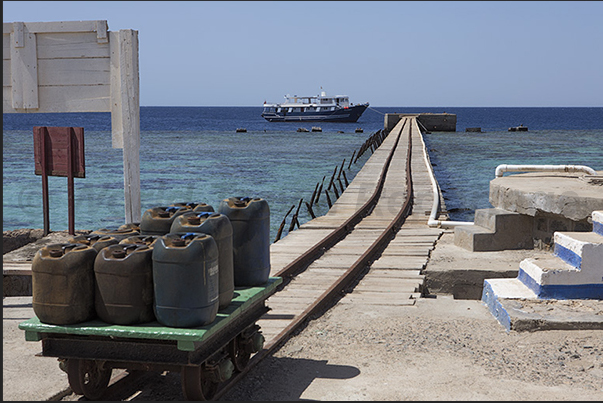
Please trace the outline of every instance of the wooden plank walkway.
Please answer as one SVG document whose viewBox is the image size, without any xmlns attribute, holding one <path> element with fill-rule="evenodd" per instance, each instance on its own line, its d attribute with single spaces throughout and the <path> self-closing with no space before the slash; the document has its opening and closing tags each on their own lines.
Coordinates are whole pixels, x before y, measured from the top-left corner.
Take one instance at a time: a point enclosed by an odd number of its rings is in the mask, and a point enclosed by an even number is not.
<svg viewBox="0 0 603 403">
<path fill-rule="evenodd" d="M 312 263 L 281 290 L 267 300 L 267 305 L 272 309 L 258 321 L 267 342 L 275 338 L 329 289 L 358 259 L 388 227 L 402 208 L 406 198 L 406 160 L 409 136 L 412 128 L 412 144 L 411 165 L 414 195 L 413 210 L 393 239 L 378 259 L 373 262 L 369 271 L 349 294 L 342 298 L 339 303 L 347 303 L 411 305 L 421 294 L 424 278 L 422 271 L 436 242 L 444 230 L 427 227 L 427 222 L 433 200 L 433 194 L 427 166 L 424 158 L 420 132 L 415 117 L 401 120 L 367 161 L 361 170 L 325 215 L 309 221 L 271 246 L 271 275 L 275 275 L 286 266 L 324 238 L 350 218 L 374 193 L 386 160 L 394 146 L 397 134 L 401 136 L 389 168 L 379 200 L 371 213 L 355 226 L 352 232 Z"/>
</svg>

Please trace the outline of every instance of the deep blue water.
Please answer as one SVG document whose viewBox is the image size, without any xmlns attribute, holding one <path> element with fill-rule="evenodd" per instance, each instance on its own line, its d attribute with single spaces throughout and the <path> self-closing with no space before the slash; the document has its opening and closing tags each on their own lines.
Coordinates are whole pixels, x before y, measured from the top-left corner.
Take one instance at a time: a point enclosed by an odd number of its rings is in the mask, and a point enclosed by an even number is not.
<svg viewBox="0 0 603 403">
<path fill-rule="evenodd" d="M 410 108 L 406 107 L 390 108 L 370 107 L 356 123 L 270 123 L 261 118 L 262 107 L 141 107 L 141 209 L 184 201 L 207 202 L 216 208 L 221 199 L 233 196 L 262 197 L 268 201 L 271 212 L 271 237 L 272 241 L 286 212 L 302 198 L 308 202 L 317 183 L 324 177 L 329 180 L 334 169 L 345 161 L 346 175 L 350 182 L 371 153 L 366 154 L 348 169 L 350 157 L 370 135 L 383 127 L 385 113 L 445 112 L 457 114 L 457 132 L 433 133 L 424 136 L 435 171 L 453 220 L 473 220 L 474 209 L 491 207 L 488 201 L 489 183 L 498 164 L 581 164 L 603 171 L 603 108 Z M 3 230 L 43 227 L 41 177 L 34 174 L 33 151 L 33 126 L 84 126 L 86 178 L 75 178 L 76 229 L 116 228 L 124 222 L 123 172 L 122 150 L 111 148 L 111 121 L 109 113 L 63 113 L 59 114 L 3 114 Z M 49 177 L 51 230 L 65 230 L 68 225 L 66 178 Z M 318 206 L 313 206 L 317 215 L 324 214 L 327 210 L 324 193 Z M 297 127 L 310 128 L 319 125 L 323 132 L 297 133 Z M 508 132 L 508 127 L 520 125 L 529 127 L 529 132 Z M 301 224 L 311 218 L 303 203 L 299 219 Z M 482 133 L 465 133 L 466 127 L 482 127 Z M 236 133 L 237 128 L 247 128 L 247 133 Z M 288 232 L 290 213 L 283 236 Z M 355 133 L 355 128 L 362 128 L 364 133 Z"/>
</svg>

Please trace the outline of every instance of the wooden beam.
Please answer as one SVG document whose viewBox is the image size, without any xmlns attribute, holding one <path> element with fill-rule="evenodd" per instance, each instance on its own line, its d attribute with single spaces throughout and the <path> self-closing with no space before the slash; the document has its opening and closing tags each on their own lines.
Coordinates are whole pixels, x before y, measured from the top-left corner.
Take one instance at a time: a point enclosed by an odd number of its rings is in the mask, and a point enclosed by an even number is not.
<svg viewBox="0 0 603 403">
<path fill-rule="evenodd" d="M 141 216 L 139 155 L 140 141 L 140 115 L 139 92 L 138 47 L 138 32 L 128 29 L 110 33 L 111 61 L 111 98 L 112 138 L 113 148 L 123 148 L 125 208 L 125 223 L 140 222 Z"/>
<path fill-rule="evenodd" d="M 35 34 L 29 32 L 26 26 L 22 23 L 15 23 L 15 30 L 12 34 L 11 49 L 11 80 L 10 84 L 12 89 L 12 103 L 11 107 L 16 110 L 22 112 L 33 109 L 37 109 L 39 105 L 38 100 L 38 74 L 37 51 L 36 38 Z"/>
</svg>

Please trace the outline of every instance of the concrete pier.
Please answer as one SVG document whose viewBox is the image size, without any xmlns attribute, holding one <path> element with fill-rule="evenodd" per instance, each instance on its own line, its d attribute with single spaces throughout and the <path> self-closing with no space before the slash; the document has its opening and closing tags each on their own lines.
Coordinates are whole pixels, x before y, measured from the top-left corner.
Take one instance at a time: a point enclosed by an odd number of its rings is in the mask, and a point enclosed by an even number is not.
<svg viewBox="0 0 603 403">
<path fill-rule="evenodd" d="M 445 112 L 441 113 L 394 113 L 386 114 L 384 120 L 384 129 L 390 131 L 403 117 L 411 117 L 416 118 L 419 128 L 423 131 L 442 131 L 447 132 L 452 131 L 452 132 L 456 131 L 456 125 L 457 119 L 456 114 L 451 114 Z"/>
</svg>

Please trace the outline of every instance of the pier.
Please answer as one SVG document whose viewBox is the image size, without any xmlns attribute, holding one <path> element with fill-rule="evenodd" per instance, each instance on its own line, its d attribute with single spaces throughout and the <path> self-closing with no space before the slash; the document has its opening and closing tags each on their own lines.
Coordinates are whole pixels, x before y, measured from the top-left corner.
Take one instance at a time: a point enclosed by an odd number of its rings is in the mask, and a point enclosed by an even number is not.
<svg viewBox="0 0 603 403">
<path fill-rule="evenodd" d="M 272 309 L 260 323 L 267 340 L 281 333 L 291 331 L 301 313 L 310 308 L 324 294 L 331 292 L 341 295 L 345 288 L 350 286 L 337 283 L 348 270 L 357 270 L 357 276 L 364 275 L 348 297 L 340 302 L 354 302 L 367 304 L 402 305 L 412 305 L 423 290 L 424 276 L 422 272 L 430 253 L 443 230 L 426 226 L 428 217 L 425 213 L 432 206 L 432 193 L 427 167 L 424 162 L 420 132 L 416 118 L 403 118 L 394 127 L 381 145 L 371 156 L 357 175 L 325 215 L 311 220 L 279 241 L 271 245 L 271 276 L 282 276 L 297 259 L 322 240 L 330 236 L 343 224 L 347 224 L 346 234 L 336 235 L 342 239 L 311 263 L 286 287 L 268 300 Z M 412 174 L 413 204 L 403 222 L 395 220 L 403 209 L 408 192 L 406 167 L 409 144 L 417 151 L 410 153 Z M 355 223 L 350 221 L 360 208 L 365 205 L 376 192 L 380 192 L 380 197 L 367 215 Z M 362 257 L 370 246 L 378 242 L 382 244 L 381 250 L 363 262 Z M 389 168 L 380 190 L 379 179 L 389 155 L 392 155 Z M 371 269 L 365 274 L 368 264 Z"/>
</svg>

